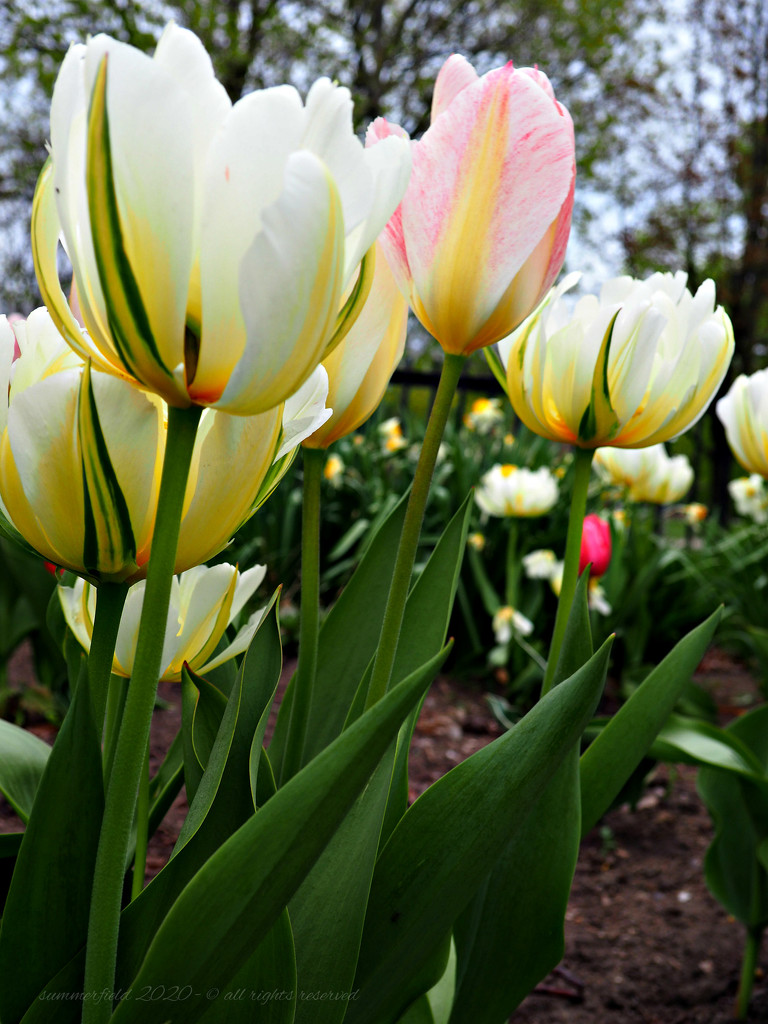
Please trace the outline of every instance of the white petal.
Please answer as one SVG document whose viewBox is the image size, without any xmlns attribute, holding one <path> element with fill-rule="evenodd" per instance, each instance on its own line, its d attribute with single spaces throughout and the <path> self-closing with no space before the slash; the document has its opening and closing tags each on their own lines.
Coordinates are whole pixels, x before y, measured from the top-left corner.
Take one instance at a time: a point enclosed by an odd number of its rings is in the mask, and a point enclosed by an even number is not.
<svg viewBox="0 0 768 1024">
<path fill-rule="evenodd" d="M 216 407 L 245 415 L 266 410 L 284 401 L 306 380 L 319 363 L 340 307 L 343 241 L 335 186 L 323 164 L 311 154 L 303 151 L 291 155 L 286 169 L 285 186 L 278 202 L 263 213 L 263 227 L 240 264 L 240 302 L 247 333 L 247 344 Z"/>
<path fill-rule="evenodd" d="M 322 363 L 296 393 L 285 401 L 283 416 L 283 431 L 280 447 L 275 457 L 276 462 L 313 433 L 329 419 L 334 410 L 326 408 L 328 393 L 328 375 Z"/>
</svg>

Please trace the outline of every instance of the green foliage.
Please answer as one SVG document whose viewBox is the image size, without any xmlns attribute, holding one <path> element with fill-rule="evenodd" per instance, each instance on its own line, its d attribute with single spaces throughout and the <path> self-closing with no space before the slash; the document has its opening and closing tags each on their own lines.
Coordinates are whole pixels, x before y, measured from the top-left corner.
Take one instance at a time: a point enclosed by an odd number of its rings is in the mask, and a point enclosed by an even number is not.
<svg viewBox="0 0 768 1024">
<path fill-rule="evenodd" d="M 84 658 L 73 703 L 49 757 L 37 789 L 34 808 L 21 845 L 4 912 L 0 943 L 0 962 L 2 978 L 13 978 L 13 984 L 0 985 L 0 1016 L 9 1024 L 19 1022 L 52 975 L 68 962 L 86 940 L 91 888 L 103 806 L 101 755 L 91 712 L 88 678 Z M 28 954 L 19 960 L 19 949 Z"/>
<path fill-rule="evenodd" d="M 579 737 L 600 694 L 607 665 L 608 645 L 566 682 L 556 687 L 513 729 L 438 780 L 405 814 L 380 855 L 373 878 L 355 985 L 360 991 L 360 999 L 351 1004 L 346 1019 L 352 1024 L 395 1021 L 411 1001 L 442 977 L 448 951 L 444 941 L 453 923 L 493 867 L 509 841 L 511 822 L 521 844 L 532 838 L 527 819 L 565 755 Z"/>
<path fill-rule="evenodd" d="M 582 834 L 586 834 L 599 820 L 653 743 L 654 739 L 671 712 L 684 686 L 700 661 L 714 633 L 720 614 L 719 610 L 682 640 L 648 676 L 589 746 L 581 757 Z"/>
</svg>

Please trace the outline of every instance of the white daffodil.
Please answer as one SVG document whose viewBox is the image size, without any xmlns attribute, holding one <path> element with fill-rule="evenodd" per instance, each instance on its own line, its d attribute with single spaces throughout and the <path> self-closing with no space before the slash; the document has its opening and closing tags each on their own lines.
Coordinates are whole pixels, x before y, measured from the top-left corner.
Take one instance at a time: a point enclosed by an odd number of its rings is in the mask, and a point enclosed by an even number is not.
<svg viewBox="0 0 768 1024">
<path fill-rule="evenodd" d="M 527 577 L 533 579 L 550 579 L 559 564 L 556 557 L 555 552 L 549 549 L 537 549 L 524 556 L 522 559 L 523 568 Z"/>
<path fill-rule="evenodd" d="M 481 397 L 473 401 L 469 410 L 463 417 L 464 424 L 467 428 L 480 434 L 489 434 L 495 426 L 502 422 L 504 417 L 500 399 L 494 398 Z"/>
</svg>

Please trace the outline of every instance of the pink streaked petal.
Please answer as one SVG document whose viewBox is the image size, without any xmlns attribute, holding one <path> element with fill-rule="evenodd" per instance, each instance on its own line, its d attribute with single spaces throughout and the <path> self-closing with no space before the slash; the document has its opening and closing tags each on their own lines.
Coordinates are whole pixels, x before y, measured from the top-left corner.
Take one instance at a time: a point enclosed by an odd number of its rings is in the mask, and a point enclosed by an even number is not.
<svg viewBox="0 0 768 1024">
<path fill-rule="evenodd" d="M 519 68 L 519 73 L 526 75 L 540 87 L 555 102 L 555 96 L 554 91 L 548 76 L 537 67 L 531 68 Z"/>
<path fill-rule="evenodd" d="M 405 296 L 409 298 L 412 279 L 403 232 L 401 203 L 394 212 L 378 239 L 400 290 Z M 366 150 L 392 135 L 408 139 L 408 134 L 398 125 L 379 117 L 367 128 L 365 144 Z"/>
<path fill-rule="evenodd" d="M 536 305 L 541 301 L 552 286 L 564 262 L 570 232 L 575 190 L 575 166 L 574 166 L 569 193 L 554 224 L 554 235 L 549 263 L 546 275 L 542 283 Z"/>
<path fill-rule="evenodd" d="M 383 117 L 378 117 L 369 125 L 366 133 L 365 146 L 367 148 L 373 145 L 377 142 L 392 135 L 408 139 L 409 135 L 402 127 L 393 122 L 388 121 Z"/>
<path fill-rule="evenodd" d="M 471 64 L 462 56 L 458 54 L 452 54 L 444 63 L 437 77 L 433 94 L 431 110 L 431 122 L 433 122 L 450 104 L 458 93 L 478 80 L 478 76 Z"/>
</svg>

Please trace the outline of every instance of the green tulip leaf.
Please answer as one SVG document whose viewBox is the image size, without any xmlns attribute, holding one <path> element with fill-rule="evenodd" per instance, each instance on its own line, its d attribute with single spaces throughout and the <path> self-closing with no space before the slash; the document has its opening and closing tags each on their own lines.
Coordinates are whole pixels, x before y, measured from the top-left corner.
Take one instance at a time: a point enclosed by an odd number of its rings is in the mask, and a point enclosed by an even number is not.
<svg viewBox="0 0 768 1024">
<path fill-rule="evenodd" d="M 289 905 L 295 938 L 300 988 L 312 991 L 349 991 L 353 983 L 367 900 L 386 809 L 387 822 L 382 833 L 388 835 L 407 807 L 408 787 L 408 749 L 418 711 L 416 707 L 401 729 L 396 744 L 386 753 L 365 790 Z M 397 683 L 437 654 L 444 645 L 465 546 L 471 504 L 468 498 L 449 524 L 409 595 L 392 678 Z M 333 1024 L 342 1020 L 347 1008 L 343 1002 L 330 1000 L 320 1004 L 298 1001 L 296 1024 Z M 364 701 L 368 672 L 357 694 Z"/>
<path fill-rule="evenodd" d="M 416 1000 L 411 1005 L 398 1020 L 397 1024 L 436 1024 L 435 1020 L 429 1000 L 425 994 Z"/>
<path fill-rule="evenodd" d="M 184 766 L 184 776 L 189 803 L 193 802 L 213 748 L 227 704 L 227 698 L 217 687 L 195 673 L 185 664 L 182 669 L 181 680 L 182 706 L 182 742 Z"/>
<path fill-rule="evenodd" d="M 5 907 L 0 934 L 0 978 L 13 979 L 13 983 L 0 985 L 0 1018 L 4 1024 L 17 1024 L 53 976 L 75 955 L 86 940 L 91 890 L 103 808 L 101 748 L 92 717 L 85 658 L 71 706 L 46 763 L 18 857 Z"/>
<path fill-rule="evenodd" d="M 227 985 L 226 991 L 221 992 L 199 1019 L 200 1024 L 254 1024 L 293 1024 L 297 1003 L 298 990 L 292 931 L 288 912 L 284 910 L 268 934 Z"/>
<path fill-rule="evenodd" d="M 242 661 L 237 683 L 231 695 L 206 769 L 170 861 L 122 914 L 118 963 L 118 982 L 127 989 L 139 967 L 151 940 L 166 914 L 185 886 L 219 846 L 254 814 L 250 788 L 250 762 L 253 737 L 264 727 L 280 675 L 282 656 L 276 601 L 273 597 L 274 609 L 266 613 Z"/>
<path fill-rule="evenodd" d="M 749 928 L 762 928 L 768 925 L 768 874 L 763 856 L 768 842 L 768 798 L 765 785 L 758 787 L 752 780 L 733 770 L 707 767 L 700 769 L 697 779 L 697 788 L 711 815 L 715 826 L 715 835 L 706 855 L 704 867 L 707 884 L 712 893 L 728 912 Z M 724 731 L 746 746 L 765 772 L 768 761 L 768 705 L 762 705 L 730 724 Z"/>
<path fill-rule="evenodd" d="M 48 760 L 51 748 L 36 736 L 0 718 L 0 790 L 18 815 L 26 823 L 29 819 L 38 786 Z"/>
<path fill-rule="evenodd" d="M 307 763 L 341 733 L 359 683 L 376 649 L 407 503 L 407 494 L 397 504 L 379 529 L 354 574 L 323 622 L 320 630 L 318 652 L 318 665 L 307 727 L 303 763 Z M 270 749 L 270 759 L 276 774 L 280 777 L 286 732 L 289 726 L 293 686 L 289 686 L 282 703 Z"/>
<path fill-rule="evenodd" d="M 223 991 L 276 922 L 284 908 L 338 828 L 423 690 L 447 652 L 441 654 L 393 690 L 283 787 L 208 859 L 176 900 L 157 931 L 136 977 L 130 980 L 131 993 L 116 1009 L 113 1024 L 160 1024 L 197 1021 L 207 1009 L 205 994 L 213 986 Z M 181 1005 L 162 999 L 155 1003 L 140 1002 L 134 997 L 147 987 L 165 984 L 172 976 L 179 985 L 193 985 L 193 995 Z"/>
<path fill-rule="evenodd" d="M 149 787 L 150 804 L 148 820 L 148 827 L 150 836 L 154 833 L 181 789 L 184 782 L 183 769 L 183 737 L 181 729 L 174 739 L 155 775 L 151 778 Z"/>
<path fill-rule="evenodd" d="M 524 827 L 525 819 L 542 797 L 568 750 L 576 743 L 590 717 L 602 691 L 610 645 L 610 640 L 573 676 L 550 691 L 513 729 L 457 766 L 424 793 L 401 819 L 380 855 L 374 873 L 354 987 L 360 998 L 351 1004 L 344 1024 L 388 1024 L 397 1020 L 411 1002 L 435 983 L 444 973 L 445 959 L 434 977 L 427 979 L 422 969 L 442 945 L 453 924 L 486 879 L 509 842 L 511 830 Z"/>
<path fill-rule="evenodd" d="M 649 756 L 659 760 L 675 763 L 687 763 L 692 765 L 716 767 L 750 777 L 759 783 L 766 784 L 764 772 L 758 759 L 746 745 L 738 740 L 731 730 L 721 729 L 699 719 L 693 719 L 672 713 L 649 750 Z"/>
<path fill-rule="evenodd" d="M 671 712 L 680 693 L 698 665 L 714 634 L 720 615 L 719 608 L 707 620 L 684 637 L 642 683 L 589 746 L 581 758 L 582 836 L 586 834 L 600 819 L 650 748 L 656 736 Z"/>
<path fill-rule="evenodd" d="M 486 881 L 456 923 L 457 984 L 450 1024 L 495 1024 L 509 1017 L 520 1002 L 562 959 L 564 948 L 564 920 L 579 848 L 581 826 L 578 743 L 574 743 L 554 772 L 553 777 L 525 820 L 520 823 Z M 587 598 L 589 574 L 585 570 L 578 581 L 553 682 L 555 686 L 578 671 L 593 655 Z"/>
</svg>

